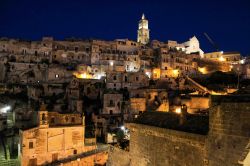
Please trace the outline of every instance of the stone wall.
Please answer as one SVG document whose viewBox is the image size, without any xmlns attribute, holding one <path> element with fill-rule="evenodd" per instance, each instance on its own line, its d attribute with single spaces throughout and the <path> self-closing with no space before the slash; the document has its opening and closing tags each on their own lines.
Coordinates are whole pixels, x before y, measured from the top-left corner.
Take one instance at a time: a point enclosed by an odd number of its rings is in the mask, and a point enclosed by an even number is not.
<svg viewBox="0 0 250 166">
<path fill-rule="evenodd" d="M 210 116 L 210 127 L 208 138 L 208 142 L 207 148 L 209 159 L 209 165 L 214 166 L 223 166 L 221 165 L 230 166 L 234 166 L 238 164 L 238 162 L 248 143 L 250 138 L 250 106 L 249 102 L 234 102 L 236 101 L 228 102 L 221 101 L 223 102 L 215 102 L 211 105 Z M 238 99 L 245 98 L 242 96 L 238 96 Z"/>
<path fill-rule="evenodd" d="M 188 166 L 195 166 L 206 165 L 207 161 L 206 157 L 205 142 L 206 136 L 188 133 L 182 132 L 166 129 L 150 126 L 132 123 L 127 125 L 129 126 L 131 133 L 130 143 L 130 147 L 131 165 L 134 166 L 146 166 L 144 165 L 153 166 L 174 166 L 172 165 L 181 166 L 185 165 Z"/>
<path fill-rule="evenodd" d="M 108 159 L 107 164 L 107 166 L 130 166 L 131 158 L 129 155 L 129 152 L 123 150 L 115 147 L 110 147 Z"/>
</svg>

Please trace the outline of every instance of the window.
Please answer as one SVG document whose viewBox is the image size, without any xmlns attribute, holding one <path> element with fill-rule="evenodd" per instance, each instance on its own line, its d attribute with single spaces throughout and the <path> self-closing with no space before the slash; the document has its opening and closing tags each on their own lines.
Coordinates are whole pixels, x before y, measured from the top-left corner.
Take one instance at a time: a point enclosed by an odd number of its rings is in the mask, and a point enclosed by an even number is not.
<svg viewBox="0 0 250 166">
<path fill-rule="evenodd" d="M 29 142 L 29 149 L 33 149 L 33 142 Z"/>
<path fill-rule="evenodd" d="M 87 87 L 87 94 L 90 94 L 91 90 L 90 91 L 90 87 Z"/>
<path fill-rule="evenodd" d="M 51 119 L 51 123 L 55 123 L 55 118 L 53 116 Z"/>
<path fill-rule="evenodd" d="M 128 80 L 127 76 L 125 76 L 125 82 L 129 81 Z"/>
<path fill-rule="evenodd" d="M 111 107 L 113 105 L 114 105 L 113 99 L 112 101 L 111 99 L 109 103 Z"/>
<path fill-rule="evenodd" d="M 28 165 L 31 166 L 36 166 L 37 164 L 37 159 L 35 158 L 31 159 L 30 158 Z"/>
<path fill-rule="evenodd" d="M 136 77 L 136 81 L 139 81 L 139 77 Z"/>
<path fill-rule="evenodd" d="M 22 51 L 23 56 L 24 55 L 26 54 L 26 50 L 24 48 Z"/>
<path fill-rule="evenodd" d="M 113 110 L 110 110 L 109 113 L 112 114 L 113 114 Z"/>
<path fill-rule="evenodd" d="M 56 73 L 55 78 L 59 78 L 59 75 L 57 74 Z"/>
<path fill-rule="evenodd" d="M 75 150 L 74 149 L 73 154 L 77 154 L 77 150 Z"/>
<path fill-rule="evenodd" d="M 72 117 L 71 120 L 72 123 L 76 122 L 75 121 L 75 117 Z"/>
<path fill-rule="evenodd" d="M 52 153 L 52 161 L 57 161 L 58 159 L 58 153 L 54 153 L 53 155 Z"/>
<path fill-rule="evenodd" d="M 113 80 L 116 80 L 117 79 L 116 76 L 113 76 Z"/>
<path fill-rule="evenodd" d="M 78 47 L 75 47 L 75 52 L 78 52 Z"/>
<path fill-rule="evenodd" d="M 43 113 L 42 116 L 42 121 L 46 120 L 45 113 Z"/>
</svg>

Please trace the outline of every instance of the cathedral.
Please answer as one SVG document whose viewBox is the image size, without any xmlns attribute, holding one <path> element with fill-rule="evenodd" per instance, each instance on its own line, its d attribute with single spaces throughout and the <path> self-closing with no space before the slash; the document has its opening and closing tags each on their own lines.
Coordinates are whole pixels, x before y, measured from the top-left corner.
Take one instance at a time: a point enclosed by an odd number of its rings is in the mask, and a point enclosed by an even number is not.
<svg viewBox="0 0 250 166">
<path fill-rule="evenodd" d="M 137 42 L 144 44 L 150 43 L 149 42 L 149 33 L 148 24 L 148 20 L 146 19 L 144 14 L 143 13 L 141 20 L 140 19 L 138 29 L 137 34 L 138 32 L 137 38 Z"/>
</svg>

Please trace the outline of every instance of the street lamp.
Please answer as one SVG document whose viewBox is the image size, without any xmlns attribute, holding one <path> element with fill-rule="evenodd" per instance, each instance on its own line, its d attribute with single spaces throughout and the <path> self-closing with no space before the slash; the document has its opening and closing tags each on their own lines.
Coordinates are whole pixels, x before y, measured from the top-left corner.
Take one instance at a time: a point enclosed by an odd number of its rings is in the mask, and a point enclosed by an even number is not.
<svg viewBox="0 0 250 166">
<path fill-rule="evenodd" d="M 124 131 L 125 131 L 125 127 L 123 126 L 121 126 L 120 129 Z"/>
<path fill-rule="evenodd" d="M 7 113 L 7 111 L 11 110 L 11 106 L 6 106 L 0 109 L 0 113 Z"/>
<path fill-rule="evenodd" d="M 182 113 L 181 108 L 176 108 L 175 111 L 175 113 L 180 114 Z"/>
</svg>

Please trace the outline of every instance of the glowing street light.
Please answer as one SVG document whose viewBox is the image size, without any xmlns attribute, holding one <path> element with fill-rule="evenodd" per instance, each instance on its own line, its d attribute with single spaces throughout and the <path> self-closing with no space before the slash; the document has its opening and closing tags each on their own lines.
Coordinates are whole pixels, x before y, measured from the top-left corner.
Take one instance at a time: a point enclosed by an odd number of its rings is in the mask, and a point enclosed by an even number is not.
<svg viewBox="0 0 250 166">
<path fill-rule="evenodd" d="M 150 72 L 146 72 L 145 74 L 150 78 L 151 75 Z"/>
<path fill-rule="evenodd" d="M 245 63 L 245 59 L 241 59 L 243 60 L 240 60 L 240 64 L 244 64 Z"/>
<path fill-rule="evenodd" d="M 206 68 L 204 67 L 198 67 L 198 71 L 202 73 L 202 74 L 206 74 L 207 72 Z"/>
<path fill-rule="evenodd" d="M 11 110 L 11 106 L 6 106 L 0 109 L 0 113 L 7 113 L 7 111 Z"/>
<path fill-rule="evenodd" d="M 175 113 L 180 114 L 181 114 L 181 108 L 176 108 L 175 111 Z"/>
<path fill-rule="evenodd" d="M 225 58 L 222 56 L 220 56 L 219 61 L 225 61 Z"/>
<path fill-rule="evenodd" d="M 178 69 L 175 69 L 171 72 L 173 72 L 174 77 L 177 77 L 179 73 Z"/>
<path fill-rule="evenodd" d="M 125 127 L 123 126 L 119 127 L 121 128 L 121 130 L 125 131 Z"/>
</svg>

